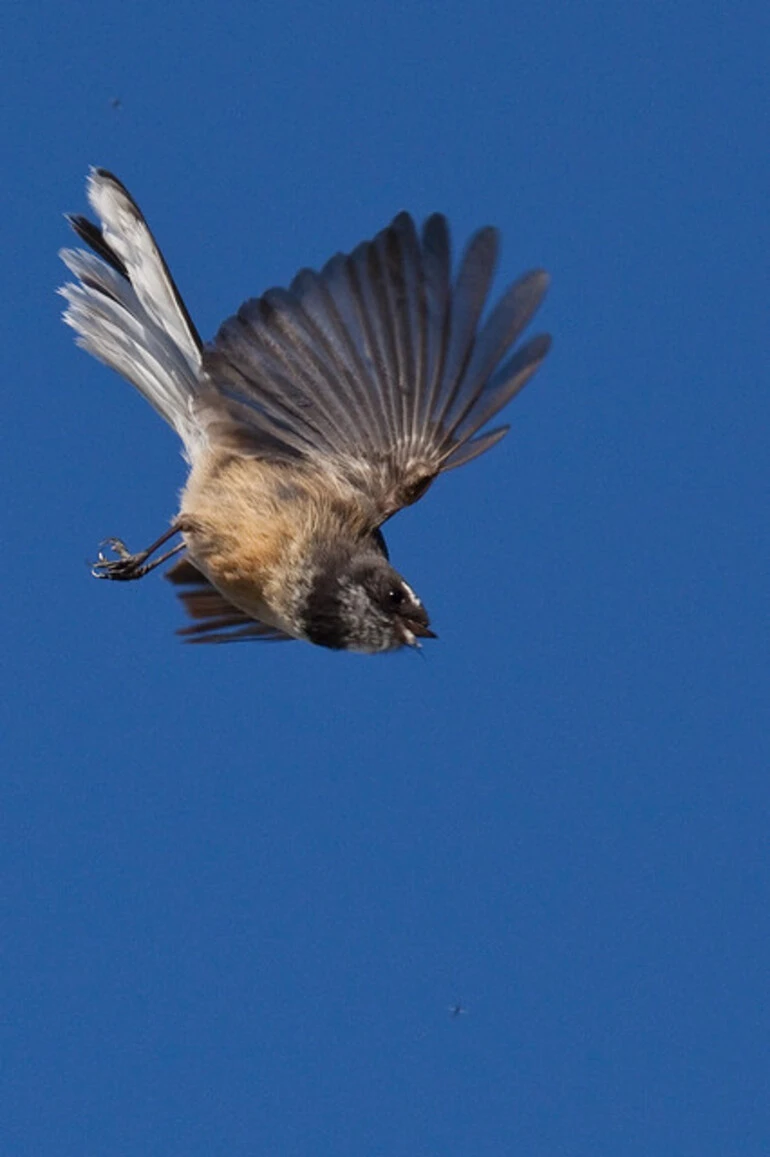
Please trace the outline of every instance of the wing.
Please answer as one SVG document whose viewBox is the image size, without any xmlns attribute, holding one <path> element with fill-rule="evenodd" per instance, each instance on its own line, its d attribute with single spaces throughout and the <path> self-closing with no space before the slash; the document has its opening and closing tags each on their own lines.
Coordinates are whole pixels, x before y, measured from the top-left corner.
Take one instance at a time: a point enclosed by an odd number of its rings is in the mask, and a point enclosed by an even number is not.
<svg viewBox="0 0 770 1157">
<path fill-rule="evenodd" d="M 183 558 L 168 571 L 165 577 L 175 584 L 188 588 L 179 592 L 179 597 L 194 624 L 176 631 L 187 643 L 221 643 L 252 640 L 261 641 L 289 641 L 292 637 L 276 629 L 254 620 L 227 601 L 208 581 L 187 558 Z"/>
<path fill-rule="evenodd" d="M 499 442 L 508 426 L 482 430 L 528 381 L 549 351 L 550 337 L 535 336 L 504 360 L 539 306 L 548 286 L 548 274 L 538 270 L 523 275 L 507 290 L 482 324 L 481 317 L 493 276 L 498 248 L 498 231 L 484 227 L 471 239 L 452 282 L 449 230 L 443 215 L 429 217 L 420 236 L 410 215 L 401 212 L 385 230 L 347 255 L 337 255 L 319 272 L 301 270 L 287 290 L 273 289 L 247 303 L 224 325 L 203 355 L 204 384 L 197 399 L 197 416 L 213 438 L 241 454 L 307 461 L 361 492 L 372 509 L 374 526 L 420 497 L 439 473 L 467 463 Z"/>
</svg>

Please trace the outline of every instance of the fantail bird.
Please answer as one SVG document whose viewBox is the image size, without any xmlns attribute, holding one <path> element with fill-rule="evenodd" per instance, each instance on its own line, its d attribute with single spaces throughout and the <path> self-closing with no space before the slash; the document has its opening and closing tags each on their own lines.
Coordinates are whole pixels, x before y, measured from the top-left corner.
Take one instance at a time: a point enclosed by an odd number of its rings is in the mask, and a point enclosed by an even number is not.
<svg viewBox="0 0 770 1157">
<path fill-rule="evenodd" d="M 68 304 L 63 318 L 76 331 L 78 344 L 128 379 L 179 434 L 190 469 L 177 516 L 159 540 L 134 555 L 117 539 L 108 540 L 113 557 L 101 553 L 92 570 L 98 578 L 137 579 L 182 550 L 186 552 L 167 577 L 186 588 L 180 595 L 195 624 L 179 632 L 195 642 L 299 638 L 328 647 L 369 653 L 393 650 L 433 635 L 421 600 L 391 565 L 380 526 L 401 508 L 420 498 L 440 472 L 465 464 L 497 443 L 509 427 L 478 433 L 528 381 L 550 349 L 548 335 L 535 336 L 500 364 L 533 315 L 547 289 L 548 275 L 536 269 L 517 280 L 480 325 L 498 250 L 498 231 L 484 227 L 472 237 L 452 283 L 448 222 L 435 213 L 419 232 L 405 211 L 373 239 L 331 259 L 319 273 L 303 268 L 287 290 L 273 289 L 245 303 L 204 346 L 141 212 L 123 185 L 107 171 L 95 168 L 88 177 L 88 198 L 100 224 L 78 215 L 68 221 L 93 252 L 66 249 L 60 255 L 77 280 L 60 290 Z M 158 558 L 152 558 L 177 533 L 182 540 Z"/>
</svg>

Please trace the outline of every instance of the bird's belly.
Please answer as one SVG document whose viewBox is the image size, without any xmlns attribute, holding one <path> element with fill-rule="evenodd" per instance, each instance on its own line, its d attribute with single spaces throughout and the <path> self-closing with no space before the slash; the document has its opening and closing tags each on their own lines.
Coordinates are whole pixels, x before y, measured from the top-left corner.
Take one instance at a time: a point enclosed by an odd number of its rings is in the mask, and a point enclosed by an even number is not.
<svg viewBox="0 0 770 1157">
<path fill-rule="evenodd" d="M 287 621 L 280 604 L 283 600 L 271 596 L 279 582 L 280 559 L 266 565 L 263 554 L 245 550 L 242 544 L 219 543 L 214 547 L 206 536 L 193 532 L 184 534 L 190 559 L 222 596 L 235 607 L 256 620 L 295 635 L 294 624 Z"/>
<path fill-rule="evenodd" d="M 312 576 L 317 545 L 348 535 L 349 508 L 309 478 L 253 459 L 206 459 L 193 469 L 183 496 L 181 516 L 184 526 L 184 536 L 191 560 L 224 597 L 247 615 L 296 637 L 303 637 L 304 606 Z"/>
</svg>

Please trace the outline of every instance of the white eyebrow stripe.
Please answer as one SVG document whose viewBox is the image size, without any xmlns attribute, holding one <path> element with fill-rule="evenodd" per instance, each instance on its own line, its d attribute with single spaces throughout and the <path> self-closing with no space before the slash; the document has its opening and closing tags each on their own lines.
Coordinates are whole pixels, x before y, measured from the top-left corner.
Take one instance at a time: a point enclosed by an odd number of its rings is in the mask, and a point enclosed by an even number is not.
<svg viewBox="0 0 770 1157">
<path fill-rule="evenodd" d="M 410 597 L 417 606 L 422 606 L 422 602 L 409 585 L 402 579 L 402 584 L 404 588 Z"/>
</svg>

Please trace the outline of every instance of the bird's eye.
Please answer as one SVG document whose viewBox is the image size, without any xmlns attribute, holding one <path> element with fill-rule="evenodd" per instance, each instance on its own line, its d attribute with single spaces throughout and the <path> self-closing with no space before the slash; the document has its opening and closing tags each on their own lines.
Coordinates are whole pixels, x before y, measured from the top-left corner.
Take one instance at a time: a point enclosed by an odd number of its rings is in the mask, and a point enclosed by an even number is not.
<svg viewBox="0 0 770 1157">
<path fill-rule="evenodd" d="M 393 588 L 388 591 L 388 602 L 393 607 L 398 607 L 403 603 L 405 596 L 404 592 L 399 588 Z"/>
</svg>

